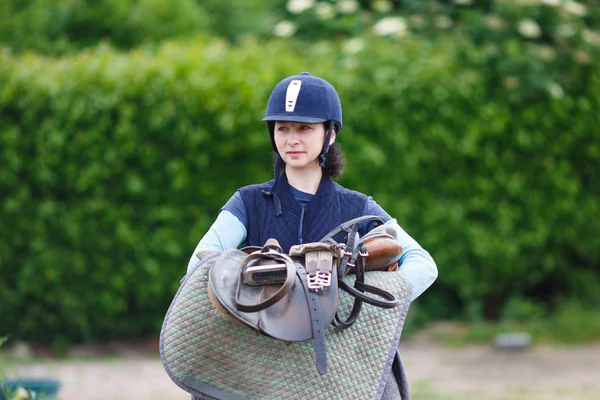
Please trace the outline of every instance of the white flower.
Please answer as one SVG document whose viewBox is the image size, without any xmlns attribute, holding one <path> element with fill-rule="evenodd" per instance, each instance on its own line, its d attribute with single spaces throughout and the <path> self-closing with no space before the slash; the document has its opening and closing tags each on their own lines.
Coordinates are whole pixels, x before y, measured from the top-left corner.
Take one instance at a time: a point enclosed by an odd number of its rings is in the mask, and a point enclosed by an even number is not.
<svg viewBox="0 0 600 400">
<path fill-rule="evenodd" d="M 597 32 L 590 30 L 584 29 L 582 33 L 583 39 L 590 44 L 598 46 L 600 46 L 600 34 Z"/>
<path fill-rule="evenodd" d="M 314 4 L 314 0 L 289 0 L 287 4 L 287 8 L 290 13 L 295 14 L 299 14 L 306 10 L 311 8 Z"/>
<path fill-rule="evenodd" d="M 448 28 L 452 26 L 452 21 L 448 16 L 444 15 L 440 15 L 435 18 L 435 23 L 437 27 L 443 29 Z"/>
<path fill-rule="evenodd" d="M 332 4 L 324 2 L 318 2 L 315 7 L 315 11 L 319 19 L 324 20 L 329 20 L 335 17 L 336 12 Z"/>
<path fill-rule="evenodd" d="M 375 11 L 383 13 L 388 12 L 392 10 L 393 6 L 391 2 L 387 0 L 376 0 L 373 4 L 373 8 Z"/>
<path fill-rule="evenodd" d="M 343 14 L 347 14 L 352 13 L 358 10 L 359 8 L 359 3 L 355 0 L 338 0 L 337 5 L 336 3 L 337 9 L 338 11 Z"/>
<path fill-rule="evenodd" d="M 593 59 L 592 58 L 589 53 L 586 52 L 581 50 L 577 50 L 574 54 L 574 58 L 580 63 L 583 64 L 587 64 L 591 63 Z"/>
<path fill-rule="evenodd" d="M 485 25 L 491 29 L 496 30 L 501 30 L 504 28 L 505 24 L 503 19 L 496 15 L 491 14 L 484 17 L 484 21 Z"/>
<path fill-rule="evenodd" d="M 381 36 L 386 36 L 390 35 L 398 37 L 404 36 L 407 33 L 408 27 L 406 23 L 403 18 L 399 17 L 385 17 L 380 20 L 373 26 L 373 30 L 376 35 Z"/>
<path fill-rule="evenodd" d="M 28 399 L 30 398 L 29 393 L 26 389 L 21 386 L 18 386 L 17 390 L 14 393 L 14 399 L 17 400 L 24 399 L 22 400 Z M 12 395 L 11 398 L 13 398 Z"/>
<path fill-rule="evenodd" d="M 276 24 L 273 30 L 273 34 L 278 37 L 286 38 L 292 36 L 296 31 L 296 25 L 292 22 L 287 20 L 283 20 Z"/>
<path fill-rule="evenodd" d="M 423 16 L 419 15 L 411 15 L 409 18 L 410 24 L 417 28 L 420 28 L 424 26 L 425 24 L 425 19 Z"/>
<path fill-rule="evenodd" d="M 473 3 L 473 0 L 455 0 L 453 1 L 455 4 L 462 5 L 469 5 Z"/>
<path fill-rule="evenodd" d="M 560 5 L 561 0 L 541 0 L 541 3 L 546 5 L 555 7 Z"/>
<path fill-rule="evenodd" d="M 577 33 L 576 27 L 574 25 L 565 23 L 558 26 L 556 31 L 559 36 L 565 38 L 571 37 Z"/>
<path fill-rule="evenodd" d="M 347 53 L 352 55 L 357 53 L 361 51 L 364 47 L 364 43 L 363 39 L 356 37 L 358 38 L 353 38 L 345 41 L 343 45 L 343 50 Z"/>
<path fill-rule="evenodd" d="M 519 22 L 518 26 L 518 30 L 521 35 L 527 38 L 536 38 L 541 36 L 541 29 L 537 22 L 531 19 L 524 19 Z"/>
<path fill-rule="evenodd" d="M 559 84 L 555 82 L 551 82 L 548 86 L 547 88 L 552 97 L 553 97 L 558 99 L 563 97 L 564 95 L 564 91 L 563 89 Z"/>
<path fill-rule="evenodd" d="M 575 1 L 569 0 L 564 5 L 565 10 L 575 15 L 580 16 L 585 16 L 587 13 L 587 7 L 584 5 Z"/>
<path fill-rule="evenodd" d="M 534 56 L 542 60 L 547 61 L 551 61 L 555 59 L 556 57 L 556 51 L 551 46 L 541 45 L 533 45 L 529 50 L 530 53 Z"/>
<path fill-rule="evenodd" d="M 343 64 L 344 68 L 349 69 L 355 69 L 358 65 L 358 63 L 356 59 L 352 58 L 346 58 L 343 62 Z"/>
</svg>

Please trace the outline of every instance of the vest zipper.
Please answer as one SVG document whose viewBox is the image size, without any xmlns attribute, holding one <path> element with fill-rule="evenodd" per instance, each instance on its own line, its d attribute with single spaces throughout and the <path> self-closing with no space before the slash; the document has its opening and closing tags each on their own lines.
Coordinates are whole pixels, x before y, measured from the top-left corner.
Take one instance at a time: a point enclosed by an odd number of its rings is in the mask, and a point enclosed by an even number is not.
<svg viewBox="0 0 600 400">
<path fill-rule="evenodd" d="M 298 244 L 302 244 L 303 240 L 303 230 L 304 218 L 304 214 L 305 210 L 304 207 L 301 207 L 301 212 L 299 224 L 298 239 Z"/>
</svg>

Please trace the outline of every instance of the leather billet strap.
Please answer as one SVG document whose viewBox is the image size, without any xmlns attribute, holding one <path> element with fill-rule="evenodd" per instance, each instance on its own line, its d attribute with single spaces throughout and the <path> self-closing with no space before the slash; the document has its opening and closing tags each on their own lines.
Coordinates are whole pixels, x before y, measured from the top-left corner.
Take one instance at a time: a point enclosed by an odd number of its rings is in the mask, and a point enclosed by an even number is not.
<svg viewBox="0 0 600 400">
<path fill-rule="evenodd" d="M 334 256 L 338 257 L 341 253 L 339 248 L 329 243 L 310 243 L 306 244 L 295 245 L 290 248 L 290 256 L 295 257 L 304 257 L 307 276 L 306 276 L 308 287 L 311 291 L 318 291 L 322 290 L 326 287 L 330 286 L 331 282 L 332 271 L 334 260 Z"/>
<path fill-rule="evenodd" d="M 326 350 L 325 327 L 323 321 L 320 302 L 317 294 L 312 290 L 308 286 L 305 268 L 300 264 L 297 269 L 297 272 L 301 279 L 302 284 L 308 303 L 309 312 L 311 319 L 311 323 L 313 334 L 313 343 L 315 354 L 315 362 L 317 370 L 321 375 L 325 374 L 327 369 L 327 355 Z"/>
<path fill-rule="evenodd" d="M 288 294 L 291 290 L 295 282 L 296 274 L 296 266 L 290 258 L 282 252 L 279 245 L 267 242 L 260 252 L 256 252 L 247 256 L 240 268 L 240 275 L 237 284 L 235 300 L 235 304 L 238 311 L 245 312 L 257 312 L 263 310 L 276 303 Z M 247 264 L 254 260 L 267 258 L 281 261 L 286 265 L 286 280 L 278 290 L 271 296 L 265 300 L 254 304 L 246 304 L 240 303 L 240 293 L 244 278 L 244 271 Z"/>
</svg>

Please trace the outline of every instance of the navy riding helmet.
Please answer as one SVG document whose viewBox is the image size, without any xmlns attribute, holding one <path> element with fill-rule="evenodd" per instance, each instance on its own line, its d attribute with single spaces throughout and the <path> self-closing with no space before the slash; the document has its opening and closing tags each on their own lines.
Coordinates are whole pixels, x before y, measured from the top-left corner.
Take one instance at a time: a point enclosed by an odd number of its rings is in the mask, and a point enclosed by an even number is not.
<svg viewBox="0 0 600 400">
<path fill-rule="evenodd" d="M 267 122 L 267 124 L 273 149 L 277 152 L 274 137 L 274 126 L 276 121 L 288 121 L 293 122 L 316 123 L 328 122 L 328 133 L 320 157 L 322 166 L 324 165 L 325 155 L 329 149 L 329 141 L 334 127 L 338 135 L 342 127 L 342 110 L 339 97 L 334 87 L 328 82 L 321 78 L 312 75 L 307 72 L 303 72 L 298 75 L 292 76 L 284 79 L 278 83 L 272 92 L 267 105 L 265 117 L 261 120 Z"/>
</svg>

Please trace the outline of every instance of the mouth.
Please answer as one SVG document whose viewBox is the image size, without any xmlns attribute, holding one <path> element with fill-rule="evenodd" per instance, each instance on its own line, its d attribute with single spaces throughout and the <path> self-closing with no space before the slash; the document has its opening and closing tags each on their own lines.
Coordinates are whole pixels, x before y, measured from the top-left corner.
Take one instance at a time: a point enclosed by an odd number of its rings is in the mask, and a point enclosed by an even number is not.
<svg viewBox="0 0 600 400">
<path fill-rule="evenodd" d="M 297 151 L 289 151 L 291 152 L 287 152 L 286 154 L 294 156 L 292 155 L 299 155 L 304 153 L 305 152 Z"/>
</svg>

